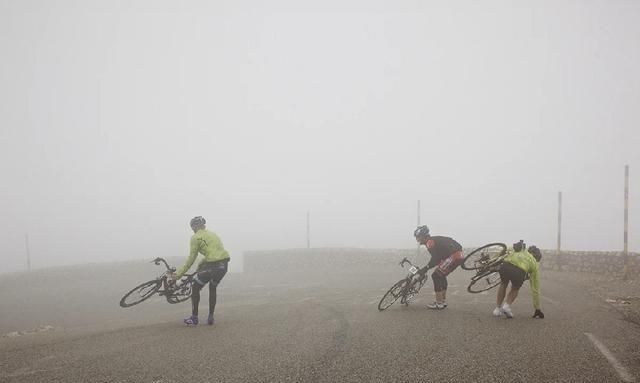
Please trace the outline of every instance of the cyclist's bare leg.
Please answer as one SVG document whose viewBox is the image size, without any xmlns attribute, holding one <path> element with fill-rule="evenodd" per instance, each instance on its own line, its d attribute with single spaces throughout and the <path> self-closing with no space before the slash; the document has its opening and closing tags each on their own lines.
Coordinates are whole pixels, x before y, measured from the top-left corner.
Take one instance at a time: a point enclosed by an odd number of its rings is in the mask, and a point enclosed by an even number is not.
<svg viewBox="0 0 640 383">
<path fill-rule="evenodd" d="M 506 283 L 502 283 L 499 285 L 496 300 L 496 307 L 501 307 L 505 298 L 506 294 L 506 290 L 507 288 L 508 282 Z"/>
<path fill-rule="evenodd" d="M 446 290 L 442 290 L 444 291 L 439 291 L 435 292 L 435 296 L 436 302 L 441 303 L 443 303 L 445 300 Z"/>
<path fill-rule="evenodd" d="M 506 302 L 510 307 L 513 302 L 514 302 L 518 295 L 519 289 L 520 288 L 515 288 L 512 286 L 506 298 Z"/>
</svg>

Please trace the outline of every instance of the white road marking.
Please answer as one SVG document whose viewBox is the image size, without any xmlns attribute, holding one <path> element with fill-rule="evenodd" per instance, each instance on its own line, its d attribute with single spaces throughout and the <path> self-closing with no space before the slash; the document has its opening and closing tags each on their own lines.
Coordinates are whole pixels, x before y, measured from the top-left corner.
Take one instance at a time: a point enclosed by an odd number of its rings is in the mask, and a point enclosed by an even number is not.
<svg viewBox="0 0 640 383">
<path fill-rule="evenodd" d="M 43 369 L 29 370 L 29 368 L 22 368 L 11 373 L 7 374 L 1 374 L 0 377 L 14 378 L 15 377 L 22 377 L 28 375 L 38 374 L 39 373 L 50 372 L 50 371 L 62 369 L 64 367 L 53 367 L 55 368 L 47 369 Z"/>
<path fill-rule="evenodd" d="M 453 295 L 455 296 L 458 295 L 459 291 L 457 290 L 454 291 L 450 294 Z"/>
<path fill-rule="evenodd" d="M 554 305 L 557 305 L 557 302 L 543 295 L 541 295 L 542 299 L 543 299 L 548 302 Z"/>
<path fill-rule="evenodd" d="M 595 346 L 599 350 L 612 366 L 616 371 L 620 377 L 624 382 L 635 382 L 635 379 L 629 372 L 615 357 L 607 348 L 604 344 L 599 341 L 593 334 L 589 333 L 585 333 L 585 334 Z"/>
<path fill-rule="evenodd" d="M 31 335 L 43 332 L 52 331 L 56 329 L 53 326 L 49 325 L 41 325 L 33 329 L 17 331 L 11 332 L 3 335 L 3 337 L 11 338 L 26 335 Z"/>
<path fill-rule="evenodd" d="M 378 298 L 375 299 L 368 302 L 369 305 L 378 303 L 381 300 Z"/>
</svg>

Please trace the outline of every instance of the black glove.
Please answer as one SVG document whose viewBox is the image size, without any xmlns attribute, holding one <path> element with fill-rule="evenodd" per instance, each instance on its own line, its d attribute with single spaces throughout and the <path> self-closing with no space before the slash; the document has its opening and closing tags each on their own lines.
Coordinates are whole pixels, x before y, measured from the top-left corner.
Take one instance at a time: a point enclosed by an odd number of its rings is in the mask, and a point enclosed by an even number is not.
<svg viewBox="0 0 640 383">
<path fill-rule="evenodd" d="M 542 311 L 538 309 L 536 309 L 534 313 L 533 318 L 535 318 L 544 319 L 544 315 Z"/>
</svg>

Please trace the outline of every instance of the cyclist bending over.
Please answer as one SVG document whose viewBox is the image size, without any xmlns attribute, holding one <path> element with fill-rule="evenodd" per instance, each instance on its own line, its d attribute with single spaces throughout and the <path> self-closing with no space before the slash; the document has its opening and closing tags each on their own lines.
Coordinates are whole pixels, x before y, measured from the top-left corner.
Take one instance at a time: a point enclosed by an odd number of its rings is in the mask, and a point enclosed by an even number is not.
<svg viewBox="0 0 640 383">
<path fill-rule="evenodd" d="M 414 232 L 414 236 L 419 244 L 425 246 L 431 255 L 431 258 L 427 266 L 420 271 L 425 274 L 429 269 L 436 267 L 436 270 L 432 273 L 435 295 L 435 302 L 426 306 L 431 309 L 443 309 L 447 307 L 446 299 L 447 281 L 447 275 L 457 268 L 464 260 L 464 256 L 462 250 L 462 246 L 452 238 L 444 236 L 431 236 L 428 227 L 425 225 L 417 228 Z"/>
<path fill-rule="evenodd" d="M 513 248 L 509 249 L 508 253 L 500 267 L 499 271 L 501 279 L 501 283 L 498 289 L 496 303 L 496 307 L 493 312 L 493 316 L 500 316 L 503 314 L 508 318 L 513 318 L 513 314 L 511 305 L 517 297 L 519 290 L 525 279 L 529 278 L 532 295 L 533 303 L 535 311 L 533 317 L 543 319 L 544 315 L 540 309 L 540 293 L 539 270 L 538 263 L 542 256 L 540 251 L 536 246 L 532 246 L 528 249 L 521 239 L 518 243 L 513 244 Z M 511 288 L 507 296 L 506 291 L 509 282 L 511 282 Z M 506 294 L 506 301 L 503 305 L 503 303 Z"/>
<path fill-rule="evenodd" d="M 198 254 L 202 254 L 204 258 L 198 265 L 192 288 L 192 315 L 184 320 L 185 324 L 194 326 L 198 324 L 198 312 L 200 297 L 200 290 L 209 282 L 209 308 L 208 325 L 214 325 L 214 313 L 217 296 L 217 286 L 227 272 L 230 257 L 228 253 L 225 249 L 219 237 L 213 232 L 206 230 L 206 221 L 202 216 L 191 218 L 190 225 L 194 233 L 190 241 L 190 253 L 184 264 L 172 277 L 172 279 L 179 279 L 193 264 Z"/>
</svg>

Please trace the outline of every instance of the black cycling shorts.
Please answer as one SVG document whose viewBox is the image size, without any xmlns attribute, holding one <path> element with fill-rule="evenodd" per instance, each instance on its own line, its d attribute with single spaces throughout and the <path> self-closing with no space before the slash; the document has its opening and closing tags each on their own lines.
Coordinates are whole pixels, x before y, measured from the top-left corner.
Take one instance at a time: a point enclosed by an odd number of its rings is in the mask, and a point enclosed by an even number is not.
<svg viewBox="0 0 640 383">
<path fill-rule="evenodd" d="M 526 272 L 518 267 L 508 262 L 503 262 L 500 267 L 499 272 L 501 279 L 501 284 L 508 284 L 508 282 L 512 282 L 512 287 L 518 289 L 522 286 L 523 283 L 526 278 Z"/>
<path fill-rule="evenodd" d="M 228 260 L 223 261 L 211 262 L 204 262 L 199 265 L 194 279 L 198 283 L 203 286 L 208 283 L 210 283 L 213 285 L 217 285 L 221 280 L 227 272 L 228 264 Z"/>
</svg>

